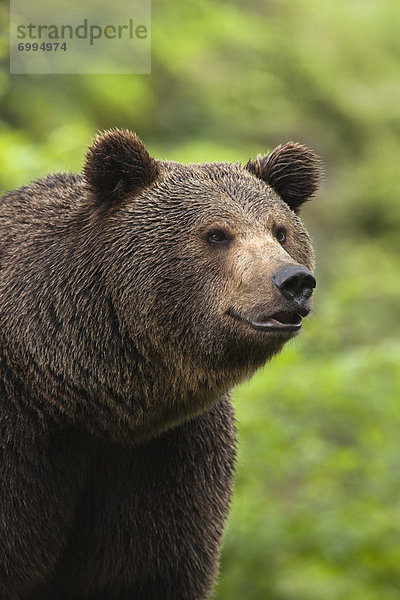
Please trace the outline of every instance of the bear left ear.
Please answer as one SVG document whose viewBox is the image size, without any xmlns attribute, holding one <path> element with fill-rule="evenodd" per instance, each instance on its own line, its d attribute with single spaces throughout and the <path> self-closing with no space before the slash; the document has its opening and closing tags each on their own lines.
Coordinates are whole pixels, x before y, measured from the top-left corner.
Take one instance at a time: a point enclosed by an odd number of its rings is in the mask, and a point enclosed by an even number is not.
<svg viewBox="0 0 400 600">
<path fill-rule="evenodd" d="M 269 155 L 257 157 L 254 161 L 249 160 L 245 166 L 247 170 L 270 185 L 281 197 L 295 213 L 299 212 L 300 205 L 314 194 L 318 187 L 322 172 L 320 161 L 319 157 L 310 149 L 297 143 L 290 142 L 274 149 Z"/>
<path fill-rule="evenodd" d="M 98 135 L 87 154 L 83 169 L 83 174 L 87 182 L 97 198 L 106 203 L 116 203 L 130 195 L 132 195 L 147 187 L 157 179 L 159 173 L 157 163 L 150 155 L 138 137 L 132 132 L 125 130 L 111 130 Z"/>
</svg>

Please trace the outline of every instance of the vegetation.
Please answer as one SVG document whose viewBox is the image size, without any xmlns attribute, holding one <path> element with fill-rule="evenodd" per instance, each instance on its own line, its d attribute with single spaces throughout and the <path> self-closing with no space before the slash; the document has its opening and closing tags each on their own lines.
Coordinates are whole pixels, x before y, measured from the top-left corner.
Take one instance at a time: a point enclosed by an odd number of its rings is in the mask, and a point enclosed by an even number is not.
<svg viewBox="0 0 400 600">
<path fill-rule="evenodd" d="M 399 102 L 400 12 L 396 0 L 304 0 L 295 3 L 288 0 L 196 0 L 189 2 L 152 0 L 152 75 L 128 76 L 9 76 L 7 38 L 0 45 L 3 67 L 0 73 L 0 189 L 7 190 L 53 170 L 79 170 L 84 149 L 97 130 L 115 126 L 135 129 L 155 156 L 183 161 L 242 160 L 290 139 L 306 143 L 318 151 L 327 166 L 324 184 L 318 198 L 303 209 L 304 219 L 314 238 L 318 261 L 314 316 L 305 324 L 302 336 L 253 379 L 234 393 L 239 422 L 240 450 L 236 491 L 223 551 L 220 581 L 215 600 L 395 600 L 400 594 L 400 413 L 398 403 L 400 384 L 400 277 L 400 182 L 399 173 L 400 106 Z"/>
</svg>

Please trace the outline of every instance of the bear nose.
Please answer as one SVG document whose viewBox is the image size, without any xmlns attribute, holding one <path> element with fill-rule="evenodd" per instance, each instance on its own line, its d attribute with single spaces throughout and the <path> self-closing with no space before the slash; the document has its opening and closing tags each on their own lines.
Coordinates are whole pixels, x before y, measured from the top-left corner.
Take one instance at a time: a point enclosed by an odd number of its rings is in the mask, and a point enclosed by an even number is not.
<svg viewBox="0 0 400 600">
<path fill-rule="evenodd" d="M 274 284 L 286 299 L 294 302 L 299 305 L 303 304 L 311 296 L 316 285 L 316 280 L 308 268 L 301 265 L 287 265 L 280 268 L 271 278 Z"/>
</svg>

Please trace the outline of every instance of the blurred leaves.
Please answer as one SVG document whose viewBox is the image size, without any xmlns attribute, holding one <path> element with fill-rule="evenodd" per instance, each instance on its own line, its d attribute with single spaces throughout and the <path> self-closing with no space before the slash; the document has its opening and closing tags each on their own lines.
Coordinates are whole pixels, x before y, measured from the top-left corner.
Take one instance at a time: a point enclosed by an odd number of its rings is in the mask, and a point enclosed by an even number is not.
<svg viewBox="0 0 400 600">
<path fill-rule="evenodd" d="M 317 149 L 327 168 L 319 197 L 303 209 L 304 218 L 314 239 L 318 261 L 315 312 L 305 325 L 303 335 L 252 380 L 235 391 L 241 441 L 236 490 L 222 557 L 221 579 L 214 597 L 219 600 L 394 600 L 400 597 L 400 413 L 398 407 L 400 383 L 400 184 L 399 171 L 400 129 L 400 12 L 397 0 L 303 0 L 299 3 L 286 0 L 195 0 L 189 3 L 152 1 L 152 74 L 148 76 L 9 76 L 6 37 L 0 44 L 0 109 L 0 189 L 8 190 L 54 170 L 80 170 L 85 149 L 96 132 L 113 126 L 135 129 L 155 156 L 182 161 L 245 160 L 291 138 Z"/>
<path fill-rule="evenodd" d="M 400 556 L 400 473 L 398 392 L 400 388 L 399 343 L 394 341 L 349 349 L 326 356 L 307 356 L 294 344 L 253 380 L 236 392 L 236 401 L 241 437 L 238 480 L 232 514 L 225 542 L 218 598 L 288 599 L 396 598 L 400 590 L 398 563 Z"/>
</svg>

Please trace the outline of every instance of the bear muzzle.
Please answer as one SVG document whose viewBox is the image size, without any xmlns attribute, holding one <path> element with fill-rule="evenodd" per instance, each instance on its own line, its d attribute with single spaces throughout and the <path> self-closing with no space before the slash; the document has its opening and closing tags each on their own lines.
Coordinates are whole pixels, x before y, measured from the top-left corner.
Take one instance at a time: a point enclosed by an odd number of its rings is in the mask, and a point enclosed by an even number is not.
<svg viewBox="0 0 400 600">
<path fill-rule="evenodd" d="M 310 270 L 302 265 L 283 265 L 271 277 L 272 282 L 281 295 L 282 302 L 275 302 L 276 309 L 270 313 L 262 311 L 258 313 L 244 311 L 231 308 L 227 311 L 228 315 L 240 321 L 249 325 L 255 330 L 268 333 L 288 333 L 293 335 L 300 331 L 302 324 L 302 319 L 308 315 L 311 309 L 311 296 L 316 285 L 316 281 Z"/>
</svg>

